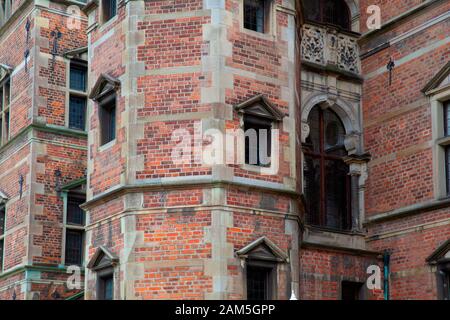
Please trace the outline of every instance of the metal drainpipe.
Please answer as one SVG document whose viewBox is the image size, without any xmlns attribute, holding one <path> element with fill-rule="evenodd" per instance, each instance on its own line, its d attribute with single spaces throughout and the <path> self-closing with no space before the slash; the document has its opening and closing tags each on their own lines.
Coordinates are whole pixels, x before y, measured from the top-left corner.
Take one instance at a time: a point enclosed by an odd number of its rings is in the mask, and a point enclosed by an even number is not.
<svg viewBox="0 0 450 320">
<path fill-rule="evenodd" d="M 386 250 L 383 254 L 384 270 L 384 300 L 389 300 L 390 298 L 389 286 L 390 268 L 390 252 Z"/>
</svg>

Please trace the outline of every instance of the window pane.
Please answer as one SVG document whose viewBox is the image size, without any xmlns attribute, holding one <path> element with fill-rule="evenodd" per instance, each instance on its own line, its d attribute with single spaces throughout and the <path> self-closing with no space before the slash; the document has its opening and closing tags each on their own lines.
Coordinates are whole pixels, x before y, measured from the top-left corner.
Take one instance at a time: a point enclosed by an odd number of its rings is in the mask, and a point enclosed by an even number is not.
<svg viewBox="0 0 450 320">
<path fill-rule="evenodd" d="M 354 282 L 348 282 L 346 281 L 341 283 L 342 289 L 342 300 L 346 300 L 351 301 L 360 300 L 360 294 L 362 286 L 362 284 Z"/>
<path fill-rule="evenodd" d="M 255 267 L 251 266 L 247 266 L 247 300 L 269 300 L 269 283 L 270 269 L 268 268 Z"/>
<path fill-rule="evenodd" d="M 4 244 L 4 240 L 0 240 L 0 272 L 2 271 L 3 267 L 3 263 L 4 259 L 3 261 Z"/>
<path fill-rule="evenodd" d="M 308 119 L 309 129 L 310 129 L 310 133 L 306 140 L 306 148 L 307 146 L 309 152 L 319 153 L 320 151 L 320 128 L 319 109 L 318 107 L 314 107 L 311 111 Z"/>
<path fill-rule="evenodd" d="M 1 208 L 0 211 L 0 235 L 3 235 L 5 231 L 5 219 L 6 213 L 4 208 Z"/>
<path fill-rule="evenodd" d="M 321 172 L 320 167 L 320 160 L 311 157 L 305 156 L 304 167 L 304 192 L 306 200 L 307 214 L 306 219 L 308 224 L 316 225 L 320 225 L 320 176 Z"/>
<path fill-rule="evenodd" d="M 113 96 L 105 97 L 105 102 L 100 102 L 100 108 L 99 113 L 100 111 L 101 133 L 101 145 L 105 144 L 115 139 L 116 135 L 116 110 L 115 95 L 111 95 Z"/>
<path fill-rule="evenodd" d="M 86 118 L 85 120 L 86 110 L 86 98 L 71 96 L 70 95 L 69 112 L 69 127 L 72 128 L 76 129 L 85 130 L 85 126 Z"/>
<path fill-rule="evenodd" d="M 113 279 L 112 277 L 105 279 L 105 300 L 112 300 L 113 298 Z"/>
<path fill-rule="evenodd" d="M 261 119 L 249 116 L 245 116 L 244 119 L 244 131 L 246 132 L 245 147 L 245 163 L 254 165 L 263 166 L 270 166 L 271 148 L 271 122 L 264 119 Z"/>
<path fill-rule="evenodd" d="M 5 141 L 9 140 L 10 121 L 10 115 L 9 111 L 7 112 L 5 112 L 4 117 L 5 129 L 4 133 L 4 137 Z"/>
<path fill-rule="evenodd" d="M 5 82 L 4 88 L 4 92 L 5 100 L 4 98 L 5 103 L 5 107 L 9 106 L 10 104 L 11 97 L 10 96 L 10 80 L 9 80 Z"/>
<path fill-rule="evenodd" d="M 350 222 L 348 217 L 347 196 L 350 192 L 348 171 L 348 167 L 344 162 L 337 160 L 327 160 L 325 163 L 325 185 L 326 219 L 326 227 L 343 230 L 351 229 Z"/>
<path fill-rule="evenodd" d="M 71 65 L 70 72 L 70 88 L 74 90 L 82 91 L 86 91 L 87 73 L 87 69 L 84 67 L 76 65 Z"/>
<path fill-rule="evenodd" d="M 104 6 L 103 11 L 104 22 L 108 21 L 109 20 L 115 16 L 117 12 L 117 5 L 116 0 L 104 0 L 103 2 Z"/>
<path fill-rule="evenodd" d="M 67 230 L 66 235 L 66 240 L 65 261 L 66 265 L 82 265 L 82 257 L 83 235 L 83 231 Z"/>
<path fill-rule="evenodd" d="M 263 33 L 265 32 L 264 28 L 265 12 L 265 0 L 244 0 L 244 28 Z"/>
<path fill-rule="evenodd" d="M 339 156 L 345 156 L 346 152 L 344 143 L 345 135 L 345 130 L 343 125 L 338 117 L 334 112 L 329 110 L 323 111 L 324 123 L 324 150 L 327 154 Z"/>
<path fill-rule="evenodd" d="M 69 197 L 67 203 L 67 224 L 70 224 L 83 226 L 84 224 L 84 217 L 85 213 L 84 212 L 80 207 L 81 204 L 85 202 L 85 201 L 86 200 L 77 198 Z"/>
</svg>

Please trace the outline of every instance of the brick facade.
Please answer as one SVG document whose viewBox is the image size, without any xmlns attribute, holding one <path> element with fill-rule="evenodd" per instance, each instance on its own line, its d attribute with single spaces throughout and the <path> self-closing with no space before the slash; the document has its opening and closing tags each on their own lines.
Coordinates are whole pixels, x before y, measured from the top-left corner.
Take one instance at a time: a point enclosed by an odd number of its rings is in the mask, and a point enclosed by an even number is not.
<svg viewBox="0 0 450 320">
<path fill-rule="evenodd" d="M 247 299 L 248 272 L 257 255 L 271 256 L 271 299 L 338 299 L 344 298 L 345 284 L 361 285 L 359 299 L 436 299 L 440 294 L 436 266 L 428 259 L 450 236 L 448 202 L 442 192 L 441 150 L 436 147 L 435 104 L 442 100 L 441 88 L 426 86 L 449 62 L 448 27 L 449 1 L 382 1 L 346 0 L 350 19 L 347 31 L 305 20 L 299 0 L 266 0 L 264 33 L 244 28 L 244 0 L 117 1 L 117 13 L 107 22 L 103 13 L 104 1 L 90 1 L 84 6 L 78 30 L 69 29 L 68 3 L 32 1 L 13 2 L 20 12 L 0 32 L 0 63 L 12 67 L 11 142 L 0 147 L 0 191 L 7 195 L 4 267 L 0 279 L 0 299 L 64 299 L 83 291 L 85 300 L 102 299 L 102 279 L 112 276 L 114 299 Z M 345 132 L 342 140 L 350 185 L 347 206 L 351 207 L 350 228 L 341 230 L 310 224 L 304 172 L 306 168 L 305 151 L 315 128 L 310 124 L 311 114 L 320 107 L 338 116 Z M 210 164 L 198 160 L 204 150 L 213 145 L 220 146 L 216 155 L 235 156 L 244 150 L 230 150 L 230 145 L 216 135 L 243 128 L 246 117 L 255 105 L 278 132 L 279 152 L 273 152 L 270 165 L 263 167 L 224 161 Z M 70 291 L 64 283 L 68 276 L 64 262 L 65 199 L 56 188 L 78 182 L 86 176 L 84 267 L 84 288 Z M 87 46 L 89 99 L 86 132 L 68 129 L 68 55 Z M 101 99 L 114 92 L 115 136 L 103 144 L 104 110 Z M 378 266 L 383 274 L 385 254 L 390 253 L 390 273 L 387 279 L 381 274 L 381 289 L 367 289 L 368 268 Z M 376 5 L 381 7 L 382 29 L 367 30 L 367 6 Z M 52 54 L 54 30 L 62 32 L 55 59 Z M 386 66 L 391 58 L 395 62 L 390 85 Z M 174 150 L 182 150 L 183 162 L 174 161 Z M 24 177 L 22 197 L 19 193 L 19 175 Z M 31 28 L 28 41 L 25 26 L 28 16 Z M 28 48 L 30 53 L 25 67 L 23 52 Z M 12 46 L 14 54 L 3 54 Z"/>
</svg>

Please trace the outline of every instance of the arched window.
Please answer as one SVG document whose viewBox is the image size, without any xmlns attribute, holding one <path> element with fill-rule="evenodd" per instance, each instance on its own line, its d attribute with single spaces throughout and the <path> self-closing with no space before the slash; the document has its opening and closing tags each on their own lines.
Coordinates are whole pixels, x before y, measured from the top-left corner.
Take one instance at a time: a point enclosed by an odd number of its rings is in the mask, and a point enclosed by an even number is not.
<svg viewBox="0 0 450 320">
<path fill-rule="evenodd" d="M 352 227 L 351 210 L 351 178 L 349 175 L 349 167 L 343 160 L 347 153 L 344 145 L 345 129 L 340 119 L 332 110 L 328 109 L 324 110 L 317 106 L 312 109 L 308 119 L 308 123 L 310 128 L 310 133 L 304 145 L 304 193 L 306 198 L 307 214 L 306 219 L 308 224 L 323 227 L 342 230 L 350 230 Z"/>
<path fill-rule="evenodd" d="M 305 20 L 308 20 L 326 24 L 332 24 L 340 27 L 344 29 L 350 30 L 351 28 L 350 10 L 344 0 L 302 0 Z"/>
</svg>

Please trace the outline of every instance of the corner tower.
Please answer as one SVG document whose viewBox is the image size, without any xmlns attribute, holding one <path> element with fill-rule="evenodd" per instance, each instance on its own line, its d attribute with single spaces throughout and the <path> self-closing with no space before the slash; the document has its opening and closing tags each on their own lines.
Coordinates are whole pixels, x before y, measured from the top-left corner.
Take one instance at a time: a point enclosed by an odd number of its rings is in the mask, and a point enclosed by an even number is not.
<svg viewBox="0 0 450 320">
<path fill-rule="evenodd" d="M 89 18 L 88 34 L 89 44 L 91 102 L 89 106 L 89 149 L 87 195 L 87 244 L 86 259 L 90 261 L 86 279 L 86 298 L 141 299 L 227 299 L 268 298 L 287 299 L 293 290 L 298 296 L 300 218 L 297 155 L 299 106 L 297 88 L 297 8 L 294 0 L 248 1 L 244 0 L 102 1 L 90 1 L 85 8 Z M 269 134 L 249 137 L 246 143 L 237 144 L 232 152 L 227 139 L 220 140 L 228 130 L 262 129 Z M 258 153 L 253 163 L 251 153 L 262 139 L 269 148 L 269 162 Z M 209 155 L 216 160 L 235 156 L 243 161 L 200 161 L 202 150 L 207 152 L 215 145 L 215 152 Z"/>
</svg>

